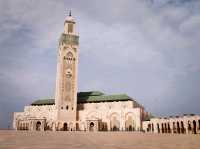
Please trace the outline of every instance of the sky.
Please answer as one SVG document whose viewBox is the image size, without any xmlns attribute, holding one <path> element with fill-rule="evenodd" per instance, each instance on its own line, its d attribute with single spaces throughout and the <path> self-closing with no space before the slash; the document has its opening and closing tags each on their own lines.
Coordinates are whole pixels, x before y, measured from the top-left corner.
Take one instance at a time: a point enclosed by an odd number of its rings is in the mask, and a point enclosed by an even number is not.
<svg viewBox="0 0 200 149">
<path fill-rule="evenodd" d="M 56 61 L 57 56 L 58 40 L 64 29 L 64 21 L 70 9 L 77 24 L 77 31 L 80 37 L 78 84 L 78 91 L 85 91 L 98 90 L 110 94 L 117 94 L 124 93 L 136 100 L 145 107 L 146 110 L 157 116 L 179 115 L 189 113 L 200 114 L 200 51 L 199 47 L 200 31 L 200 0 L 103 0 L 99 1 L 95 0 L 6 0 L 0 0 L 0 103 L 0 128 L 7 128 L 12 126 L 12 113 L 18 111 L 23 111 L 24 105 L 30 105 L 34 100 L 54 97 L 55 91 Z"/>
</svg>

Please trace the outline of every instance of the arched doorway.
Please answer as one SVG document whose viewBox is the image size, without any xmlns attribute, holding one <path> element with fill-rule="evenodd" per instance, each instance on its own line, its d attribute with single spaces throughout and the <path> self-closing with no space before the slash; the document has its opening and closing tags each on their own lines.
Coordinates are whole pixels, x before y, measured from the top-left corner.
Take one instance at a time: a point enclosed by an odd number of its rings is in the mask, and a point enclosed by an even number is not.
<svg viewBox="0 0 200 149">
<path fill-rule="evenodd" d="M 178 121 L 177 124 L 177 132 L 180 133 L 180 126 Z"/>
<path fill-rule="evenodd" d="M 168 133 L 171 133 L 170 123 L 168 123 L 167 126 Z"/>
<path fill-rule="evenodd" d="M 80 128 L 79 127 L 79 123 L 76 123 L 76 130 L 77 132 Z"/>
<path fill-rule="evenodd" d="M 152 132 L 154 132 L 154 124 L 152 122 Z"/>
<path fill-rule="evenodd" d="M 134 129 L 133 125 L 134 126 L 133 122 L 134 123 L 132 116 L 128 116 L 128 118 L 125 123 L 125 130 L 128 131 L 133 131 Z"/>
<path fill-rule="evenodd" d="M 185 130 L 183 121 L 181 121 L 181 133 L 185 133 Z"/>
<path fill-rule="evenodd" d="M 63 126 L 63 131 L 67 131 L 68 130 L 67 123 L 64 123 Z"/>
<path fill-rule="evenodd" d="M 111 130 L 114 131 L 119 131 L 120 127 L 120 123 L 116 116 L 112 116 L 111 121 Z"/>
<path fill-rule="evenodd" d="M 167 125 L 168 124 L 164 123 L 164 130 L 166 134 L 167 132 Z"/>
<path fill-rule="evenodd" d="M 69 124 L 69 130 L 71 131 L 75 130 L 73 128 L 73 123 L 71 121 Z"/>
<path fill-rule="evenodd" d="M 41 130 L 41 122 L 39 120 L 36 124 L 36 130 L 39 131 Z"/>
<path fill-rule="evenodd" d="M 196 128 L 196 122 L 197 121 L 193 120 L 193 133 L 196 134 L 197 133 Z"/>
<path fill-rule="evenodd" d="M 151 124 L 148 124 L 147 132 L 150 132 L 151 130 Z"/>
<path fill-rule="evenodd" d="M 192 129 L 191 126 L 191 122 L 189 120 L 188 123 L 188 131 L 189 133 Z"/>
<path fill-rule="evenodd" d="M 162 133 L 164 133 L 164 124 L 162 122 L 161 127 L 162 127 L 161 130 L 162 128 Z"/>
<path fill-rule="evenodd" d="M 200 129 L 200 120 L 198 120 L 198 126 L 199 124 L 198 129 L 199 131 Z"/>
<path fill-rule="evenodd" d="M 92 122 L 90 122 L 89 129 L 89 131 L 94 131 L 94 123 Z"/>
<path fill-rule="evenodd" d="M 176 125 L 174 121 L 173 124 L 173 133 L 176 133 Z"/>
<path fill-rule="evenodd" d="M 157 130 L 159 134 L 160 132 L 160 128 L 158 122 L 157 124 Z"/>
</svg>

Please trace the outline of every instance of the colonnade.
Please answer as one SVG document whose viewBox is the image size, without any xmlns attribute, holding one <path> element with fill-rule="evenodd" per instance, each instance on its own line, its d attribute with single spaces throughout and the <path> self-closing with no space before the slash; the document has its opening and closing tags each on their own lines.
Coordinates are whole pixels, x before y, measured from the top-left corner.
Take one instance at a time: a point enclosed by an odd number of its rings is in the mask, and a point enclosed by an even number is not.
<svg viewBox="0 0 200 149">
<path fill-rule="evenodd" d="M 200 134 L 200 117 L 191 117 L 189 118 L 186 117 L 182 118 L 174 118 L 176 119 L 170 118 L 168 119 L 164 118 L 158 119 L 160 118 L 154 118 L 149 121 L 145 121 L 143 125 L 143 128 L 145 132 L 160 133 L 164 134 L 165 133 L 182 134 Z"/>
</svg>

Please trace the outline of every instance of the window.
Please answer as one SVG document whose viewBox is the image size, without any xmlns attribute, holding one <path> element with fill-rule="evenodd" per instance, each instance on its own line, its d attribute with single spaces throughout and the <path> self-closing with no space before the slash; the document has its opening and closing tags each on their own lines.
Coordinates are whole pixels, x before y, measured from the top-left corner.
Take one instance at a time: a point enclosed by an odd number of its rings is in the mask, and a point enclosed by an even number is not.
<svg viewBox="0 0 200 149">
<path fill-rule="evenodd" d="M 66 110 L 68 110 L 68 104 L 66 107 Z"/>
<path fill-rule="evenodd" d="M 70 23 L 68 25 L 68 33 L 72 33 L 73 31 L 73 25 L 74 24 Z"/>
</svg>

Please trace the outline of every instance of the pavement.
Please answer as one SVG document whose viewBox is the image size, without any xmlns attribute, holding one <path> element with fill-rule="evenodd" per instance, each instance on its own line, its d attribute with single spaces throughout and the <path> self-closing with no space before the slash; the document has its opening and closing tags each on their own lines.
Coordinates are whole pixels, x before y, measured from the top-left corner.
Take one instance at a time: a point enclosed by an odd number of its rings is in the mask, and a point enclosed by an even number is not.
<svg viewBox="0 0 200 149">
<path fill-rule="evenodd" d="M 200 135 L 195 135 L 189 134 L 191 135 L 177 134 L 149 134 L 137 132 L 53 132 L 47 131 L 43 132 L 25 131 L 4 130 L 0 130 L 0 149 L 200 149 Z"/>
</svg>

